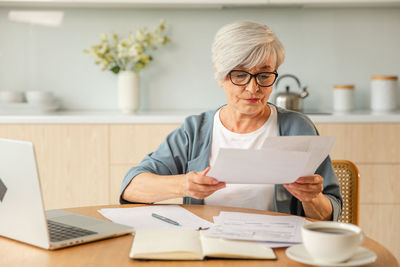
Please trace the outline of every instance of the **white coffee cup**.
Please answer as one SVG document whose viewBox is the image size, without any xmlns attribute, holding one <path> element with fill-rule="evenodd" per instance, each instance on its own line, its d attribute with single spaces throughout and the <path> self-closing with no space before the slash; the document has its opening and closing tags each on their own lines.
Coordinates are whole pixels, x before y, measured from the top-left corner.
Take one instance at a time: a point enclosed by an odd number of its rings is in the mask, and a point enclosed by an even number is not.
<svg viewBox="0 0 400 267">
<path fill-rule="evenodd" d="M 302 227 L 302 236 L 304 247 L 316 263 L 326 264 L 327 263 L 338 263 L 343 262 L 351 258 L 355 253 L 357 249 L 362 243 L 364 239 L 364 235 L 362 229 L 355 225 L 346 223 L 334 222 L 316 222 L 307 224 Z"/>
<path fill-rule="evenodd" d="M 0 91 L 0 103 L 19 103 L 24 101 L 24 96 L 23 92 L 15 91 Z"/>
<path fill-rule="evenodd" d="M 28 103 L 33 104 L 49 104 L 53 102 L 53 95 L 51 92 L 47 91 L 27 91 L 25 94 L 26 98 Z"/>
</svg>

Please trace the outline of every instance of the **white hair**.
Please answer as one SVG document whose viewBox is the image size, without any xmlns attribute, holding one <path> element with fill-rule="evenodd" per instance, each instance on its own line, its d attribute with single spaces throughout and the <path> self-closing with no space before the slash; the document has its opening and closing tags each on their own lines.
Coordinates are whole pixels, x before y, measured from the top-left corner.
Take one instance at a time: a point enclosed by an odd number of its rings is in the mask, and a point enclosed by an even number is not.
<svg viewBox="0 0 400 267">
<path fill-rule="evenodd" d="M 216 33 L 212 48 L 212 57 L 214 65 L 216 69 L 215 78 L 219 81 L 223 81 L 231 70 L 239 66 L 247 69 L 251 69 L 258 65 L 263 64 L 271 57 L 275 66 L 271 66 L 276 70 L 283 63 L 285 56 L 285 50 L 281 43 L 269 27 L 255 22 L 245 21 L 239 21 L 224 26 Z"/>
</svg>

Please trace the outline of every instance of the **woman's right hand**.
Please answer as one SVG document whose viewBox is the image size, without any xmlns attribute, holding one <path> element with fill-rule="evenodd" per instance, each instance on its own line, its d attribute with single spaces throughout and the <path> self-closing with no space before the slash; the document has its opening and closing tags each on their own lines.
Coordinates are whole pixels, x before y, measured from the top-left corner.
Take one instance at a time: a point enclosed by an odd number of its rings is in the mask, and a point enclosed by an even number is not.
<svg viewBox="0 0 400 267">
<path fill-rule="evenodd" d="M 184 175 L 183 188 L 182 190 L 185 197 L 190 197 L 198 199 L 203 199 L 214 193 L 216 191 L 225 187 L 226 186 L 225 182 L 220 182 L 214 178 L 206 176 L 211 167 L 208 168 L 201 172 L 190 172 Z"/>
</svg>

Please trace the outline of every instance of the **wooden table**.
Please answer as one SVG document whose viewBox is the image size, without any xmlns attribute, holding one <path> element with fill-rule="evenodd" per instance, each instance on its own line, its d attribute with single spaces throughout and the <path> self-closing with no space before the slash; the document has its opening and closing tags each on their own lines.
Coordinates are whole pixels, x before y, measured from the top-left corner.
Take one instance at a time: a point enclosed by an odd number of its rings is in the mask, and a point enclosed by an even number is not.
<svg viewBox="0 0 400 267">
<path fill-rule="evenodd" d="M 98 267 L 105 266 L 114 266 L 118 267 L 129 266 L 228 266 L 308 266 L 291 260 L 286 256 L 285 252 L 286 248 L 282 248 L 274 249 L 278 259 L 276 260 L 237 260 L 211 259 L 203 261 L 141 261 L 133 260 L 128 257 L 133 237 L 132 235 L 126 235 L 124 236 L 95 242 L 54 251 L 48 251 L 5 238 L 0 237 L 0 267 L 27 266 L 31 267 L 42 266 L 63 267 L 94 266 Z M 256 210 L 202 205 L 181 205 L 202 218 L 212 221 L 212 217 L 218 215 L 220 211 L 231 211 L 256 213 L 274 215 L 279 213 L 268 212 Z M 378 255 L 377 262 L 365 266 L 373 266 L 392 267 L 399 266 L 395 258 L 386 248 L 370 238 L 366 238 L 363 246 L 375 252 Z M 96 211 L 102 208 L 126 207 L 143 206 L 141 205 L 112 205 L 108 206 L 101 206 L 74 208 L 66 209 L 66 210 L 98 218 L 105 218 Z"/>
</svg>

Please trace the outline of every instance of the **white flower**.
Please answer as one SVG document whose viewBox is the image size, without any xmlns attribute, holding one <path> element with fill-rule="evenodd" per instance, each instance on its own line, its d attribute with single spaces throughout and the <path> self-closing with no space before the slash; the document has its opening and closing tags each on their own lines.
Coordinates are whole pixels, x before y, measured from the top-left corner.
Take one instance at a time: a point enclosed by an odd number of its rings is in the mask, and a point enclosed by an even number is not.
<svg viewBox="0 0 400 267">
<path fill-rule="evenodd" d="M 104 41 L 108 41 L 108 37 L 106 33 L 101 33 L 100 37 L 101 35 L 101 40 Z"/>
<path fill-rule="evenodd" d="M 117 74 L 121 70 L 132 70 L 139 72 L 145 67 L 147 66 L 152 59 L 147 50 L 152 49 L 156 49 L 161 46 L 166 44 L 171 41 L 167 36 L 163 34 L 165 30 L 165 22 L 163 19 L 159 26 L 155 29 L 153 33 L 148 32 L 148 28 L 144 27 L 136 31 L 136 35 L 129 33 L 126 38 L 120 39 L 117 34 L 112 34 L 111 40 L 106 33 L 101 33 L 101 43 L 92 47 L 90 50 L 83 50 L 90 56 L 96 58 L 96 65 L 102 65 L 102 70 L 110 70 Z"/>
</svg>

